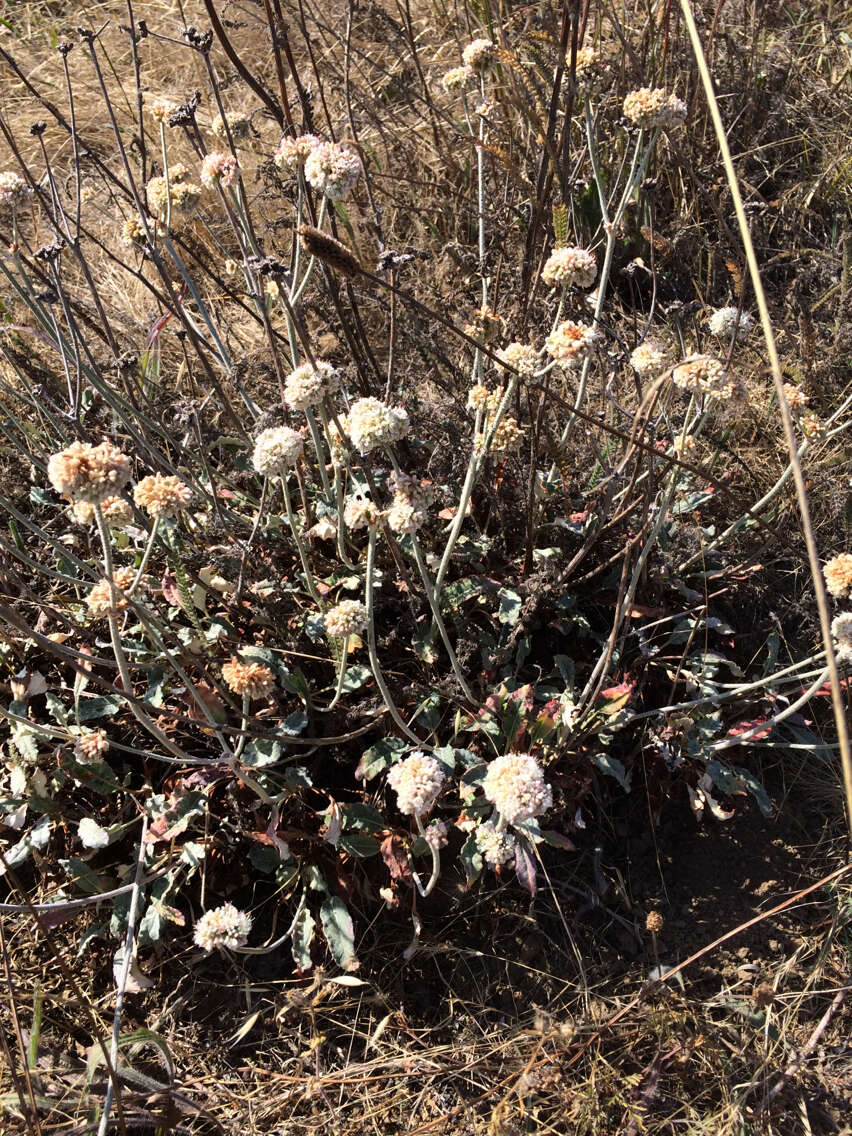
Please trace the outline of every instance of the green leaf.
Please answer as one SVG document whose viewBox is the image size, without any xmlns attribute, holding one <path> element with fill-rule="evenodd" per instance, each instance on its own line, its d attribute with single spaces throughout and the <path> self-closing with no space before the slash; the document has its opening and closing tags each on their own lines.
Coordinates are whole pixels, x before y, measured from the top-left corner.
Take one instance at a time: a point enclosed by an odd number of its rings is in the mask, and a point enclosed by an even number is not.
<svg viewBox="0 0 852 1136">
<path fill-rule="evenodd" d="M 357 858 L 366 858 L 377 854 L 380 850 L 380 843 L 376 837 L 365 832 L 351 831 L 342 833 L 339 838 L 337 847 L 342 851 Z"/>
<path fill-rule="evenodd" d="M 85 931 L 81 937 L 78 945 L 76 957 L 79 959 L 88 948 L 93 944 L 96 939 L 102 938 L 106 938 L 108 934 L 108 928 L 106 924 L 96 924 L 91 926 Z"/>
<path fill-rule="evenodd" d="M 567 851 L 576 851 L 576 846 L 567 836 L 554 830 L 545 829 L 541 831 L 541 836 L 546 843 L 554 847 Z"/>
<path fill-rule="evenodd" d="M 62 727 L 68 725 L 68 716 L 66 707 L 56 695 L 48 690 L 45 695 L 46 704 L 48 711 L 55 722 Z"/>
<path fill-rule="evenodd" d="M 111 716 L 118 712 L 122 704 L 122 698 L 110 695 L 85 699 L 80 701 L 78 712 L 78 720 L 82 723 L 98 718 Z"/>
<path fill-rule="evenodd" d="M 248 766 L 255 768 L 262 768 L 276 764 L 282 756 L 283 748 L 280 743 L 267 739 L 252 739 L 246 746 L 243 752 L 241 760 Z"/>
<path fill-rule="evenodd" d="M 344 830 L 356 829 L 371 832 L 381 831 L 387 827 L 387 821 L 380 812 L 372 806 L 362 803 L 355 803 L 342 806 L 341 811 Z"/>
<path fill-rule="evenodd" d="M 522 603 L 521 598 L 516 592 L 506 588 L 501 588 L 498 592 L 499 602 L 498 619 L 501 624 L 514 625 L 518 620 L 520 615 Z"/>
<path fill-rule="evenodd" d="M 359 689 L 372 677 L 370 669 L 362 665 L 352 665 L 347 668 L 344 674 L 342 686 L 343 693 L 349 693 Z"/>
<path fill-rule="evenodd" d="M 297 968 L 302 972 L 309 971 L 313 965 L 311 957 L 310 948 L 314 938 L 316 923 L 310 911 L 305 905 L 297 914 L 292 926 L 291 939 L 291 952 Z"/>
<path fill-rule="evenodd" d="M 755 800 L 763 816 L 770 817 L 774 814 L 775 809 L 772 801 L 764 786 L 750 771 L 742 767 L 734 767 L 736 773 L 744 783 L 747 789 Z"/>
<path fill-rule="evenodd" d="M 592 762 L 600 771 L 608 776 L 615 778 L 626 792 L 630 792 L 630 777 L 621 761 L 605 753 L 593 753 L 588 756 Z"/>
<path fill-rule="evenodd" d="M 296 766 L 295 765 L 287 768 L 284 774 L 285 783 L 289 789 L 294 790 L 313 787 L 313 782 L 306 768 L 302 766 Z"/>
<path fill-rule="evenodd" d="M 351 971 L 357 969 L 360 965 L 355 954 L 354 935 L 354 928 L 351 916 L 344 902 L 338 896 L 329 896 L 323 902 L 320 909 L 320 917 L 324 933 L 334 959 L 344 970 Z"/>
<path fill-rule="evenodd" d="M 166 672 L 162 669 L 158 667 L 153 667 L 148 672 L 148 682 L 149 684 L 143 699 L 147 704 L 156 709 L 160 709 L 164 704 L 164 693 Z"/>
<path fill-rule="evenodd" d="M 278 851 L 274 848 L 266 846 L 254 846 L 249 853 L 249 860 L 256 869 L 264 874 L 269 875 L 274 874 L 281 861 Z"/>
<path fill-rule="evenodd" d="M 481 874 L 483 866 L 482 857 L 475 839 L 475 832 L 471 832 L 461 850 L 460 859 L 465 871 L 468 887 L 477 881 Z"/>
<path fill-rule="evenodd" d="M 358 780 L 370 780 L 400 759 L 402 755 L 409 747 L 408 743 L 399 738 L 388 737 L 381 740 L 364 752 L 356 769 L 354 777 Z"/>
<path fill-rule="evenodd" d="M 78 886 L 89 895 L 97 895 L 102 889 L 98 877 L 91 867 L 83 860 L 76 857 L 66 859 L 60 859 L 59 863 L 69 876 L 70 881 Z"/>
</svg>

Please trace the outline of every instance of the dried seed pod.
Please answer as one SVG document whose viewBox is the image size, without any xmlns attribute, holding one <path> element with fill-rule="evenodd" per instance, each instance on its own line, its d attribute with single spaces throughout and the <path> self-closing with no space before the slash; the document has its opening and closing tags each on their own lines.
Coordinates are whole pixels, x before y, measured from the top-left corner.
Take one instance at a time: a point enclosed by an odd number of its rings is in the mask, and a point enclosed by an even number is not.
<svg viewBox="0 0 852 1136">
<path fill-rule="evenodd" d="M 351 278 L 361 272 L 361 267 L 353 252 L 344 244 L 333 237 L 310 225 L 301 225 L 298 230 L 302 246 L 309 255 L 314 256 L 342 275 Z"/>
</svg>

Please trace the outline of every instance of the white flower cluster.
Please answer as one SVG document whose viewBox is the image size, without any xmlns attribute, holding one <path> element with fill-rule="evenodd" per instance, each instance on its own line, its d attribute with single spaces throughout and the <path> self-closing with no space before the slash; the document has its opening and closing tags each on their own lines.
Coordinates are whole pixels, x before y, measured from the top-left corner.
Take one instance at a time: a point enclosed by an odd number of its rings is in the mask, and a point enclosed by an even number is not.
<svg viewBox="0 0 852 1136">
<path fill-rule="evenodd" d="M 203 158 L 200 175 L 202 185 L 208 189 L 213 189 L 220 184 L 224 187 L 229 187 L 234 183 L 239 165 L 233 155 L 217 152 L 210 152 Z"/>
<path fill-rule="evenodd" d="M 729 341 L 733 338 L 739 343 L 744 342 L 749 336 L 752 326 L 752 318 L 750 314 L 735 307 L 730 306 L 715 310 L 709 319 L 708 326 L 712 335 Z"/>
<path fill-rule="evenodd" d="M 312 148 L 305 159 L 304 170 L 306 179 L 312 187 L 332 201 L 341 200 L 346 197 L 355 185 L 363 172 L 361 161 L 357 153 L 340 143 L 322 142 Z"/>
<path fill-rule="evenodd" d="M 852 662 L 852 612 L 846 612 L 836 616 L 831 625 L 832 636 L 835 642 L 838 659 L 844 662 Z"/>
<path fill-rule="evenodd" d="M 375 449 L 399 440 L 409 432 L 410 424 L 407 412 L 401 407 L 390 407 L 377 398 L 371 396 L 357 400 L 352 404 L 345 425 L 352 443 L 363 457 Z"/>
<path fill-rule="evenodd" d="M 543 814 L 552 806 L 553 800 L 551 786 L 545 781 L 543 771 L 537 760 L 531 754 L 506 754 L 489 763 L 482 787 L 486 798 L 492 802 L 506 824 L 515 824 Z"/>
<path fill-rule="evenodd" d="M 495 868 L 510 864 L 514 861 L 516 842 L 515 837 L 510 833 L 500 831 L 489 823 L 477 827 L 474 838 L 478 849 L 483 859 L 490 867 Z"/>
<path fill-rule="evenodd" d="M 634 349 L 630 357 L 630 363 L 639 376 L 645 378 L 659 375 L 665 364 L 667 356 L 665 348 L 654 340 L 647 340 Z"/>
<path fill-rule="evenodd" d="M 379 513 L 372 499 L 359 497 L 349 497 L 346 501 L 343 514 L 344 524 L 352 531 L 356 531 L 377 524 Z"/>
<path fill-rule="evenodd" d="M 519 447 L 523 431 L 514 417 L 504 416 L 494 429 L 494 424 L 500 404 L 503 398 L 503 392 L 496 390 L 492 391 L 482 384 L 476 384 L 470 388 L 467 406 L 474 411 L 485 410 L 485 416 L 481 431 L 474 442 L 478 452 L 483 452 L 489 435 L 493 433 L 489 449 L 493 455 L 504 455 L 516 451 Z"/>
<path fill-rule="evenodd" d="M 285 383 L 284 397 L 287 404 L 291 409 L 304 411 L 323 402 L 326 396 L 331 393 L 336 375 L 334 365 L 317 358 L 315 367 L 309 362 L 302 364 L 289 374 Z"/>
<path fill-rule="evenodd" d="M 252 924 L 252 919 L 250 915 L 237 909 L 232 903 L 226 903 L 205 913 L 196 923 L 194 931 L 194 940 L 197 945 L 209 953 L 216 949 L 233 949 L 246 945 Z"/>
<path fill-rule="evenodd" d="M 282 474 L 286 468 L 296 464 L 303 453 L 304 443 L 302 434 L 286 426 L 267 428 L 257 437 L 251 461 L 256 471 L 264 475 Z"/>
<path fill-rule="evenodd" d="M 493 60 L 498 49 L 494 42 L 486 38 L 479 38 L 474 40 L 465 47 L 462 54 L 464 65 L 475 70 L 481 70 Z"/>
<path fill-rule="evenodd" d="M 20 175 L 13 171 L 2 171 L 0 175 L 0 207 L 15 208 L 31 198 L 33 194 L 33 189 Z"/>
<path fill-rule="evenodd" d="M 449 69 L 442 78 L 442 84 L 447 91 L 453 91 L 462 90 L 472 82 L 474 77 L 474 71 L 471 66 L 466 65 Z"/>
<path fill-rule="evenodd" d="M 432 499 L 429 485 L 405 474 L 396 473 L 391 476 L 390 481 L 394 494 L 391 505 L 386 514 L 387 522 L 392 531 L 398 534 L 410 534 L 415 532 L 425 524 L 428 518 L 428 508 Z"/>
<path fill-rule="evenodd" d="M 312 150 L 324 142 L 320 137 L 310 134 L 305 134 L 294 138 L 287 136 L 282 137 L 273 155 L 273 161 L 277 167 L 291 174 L 295 174 L 303 167 L 308 156 Z"/>
<path fill-rule="evenodd" d="M 397 803 L 400 813 L 419 816 L 431 810 L 447 776 L 437 760 L 416 749 L 405 759 L 392 767 L 387 778 L 388 784 L 397 794 Z"/>
<path fill-rule="evenodd" d="M 597 339 L 597 332 L 589 325 L 568 320 L 560 324 L 546 339 L 545 346 L 547 353 L 562 367 L 572 369 L 579 368 L 590 354 Z"/>
<path fill-rule="evenodd" d="M 589 288 L 594 283 L 597 273 L 596 255 L 590 251 L 577 247 L 568 246 L 554 249 L 542 269 L 542 278 L 546 284 L 552 287 L 558 285 L 566 287 Z"/>
<path fill-rule="evenodd" d="M 347 599 L 341 601 L 336 605 L 328 610 L 323 617 L 325 629 L 328 635 L 338 638 L 343 638 L 363 632 L 367 626 L 368 619 L 366 606 L 358 600 Z"/>
<path fill-rule="evenodd" d="M 717 394 L 723 391 L 731 381 L 722 361 L 714 357 L 700 354 L 693 354 L 672 370 L 672 380 L 676 386 L 696 394 Z"/>
<path fill-rule="evenodd" d="M 503 349 L 497 351 L 497 357 L 522 375 L 533 376 L 539 365 L 539 358 L 537 350 L 531 345 L 518 342 L 512 342 Z"/>
<path fill-rule="evenodd" d="M 669 94 L 662 88 L 646 88 L 631 91 L 624 99 L 623 112 L 626 118 L 634 125 L 644 129 L 658 128 L 669 129 L 680 125 L 685 121 L 687 110 L 686 104 L 673 94 Z"/>
</svg>

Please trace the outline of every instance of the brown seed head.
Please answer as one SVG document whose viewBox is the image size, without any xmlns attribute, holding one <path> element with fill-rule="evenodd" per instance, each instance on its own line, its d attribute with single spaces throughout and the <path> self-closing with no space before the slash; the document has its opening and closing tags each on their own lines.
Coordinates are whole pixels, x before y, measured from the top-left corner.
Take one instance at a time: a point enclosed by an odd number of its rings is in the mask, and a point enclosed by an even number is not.
<svg viewBox="0 0 852 1136">
<path fill-rule="evenodd" d="M 645 924 L 647 931 L 653 935 L 658 935 L 662 932 L 664 925 L 664 918 L 662 914 L 655 910 L 653 910 L 647 914 Z"/>
</svg>

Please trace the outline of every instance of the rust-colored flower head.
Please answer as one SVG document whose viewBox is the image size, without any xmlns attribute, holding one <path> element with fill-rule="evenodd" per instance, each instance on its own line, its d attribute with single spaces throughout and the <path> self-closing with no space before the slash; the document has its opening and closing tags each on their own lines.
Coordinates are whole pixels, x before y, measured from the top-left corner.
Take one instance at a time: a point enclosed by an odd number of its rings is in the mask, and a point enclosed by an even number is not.
<svg viewBox="0 0 852 1136">
<path fill-rule="evenodd" d="M 271 669 L 263 664 L 252 662 L 244 662 L 234 656 L 231 661 L 222 666 L 222 676 L 231 691 L 236 695 L 252 699 L 264 697 L 270 694 L 275 685 L 275 676 Z"/>
<path fill-rule="evenodd" d="M 74 749 L 74 758 L 81 766 L 100 762 L 109 749 L 109 741 L 105 731 L 101 729 L 82 732 L 76 739 Z"/>
<path fill-rule="evenodd" d="M 74 501 L 86 501 L 92 504 L 99 504 L 106 498 L 115 494 L 123 488 L 130 476 L 130 459 L 107 439 L 96 446 L 77 441 L 49 458 L 47 470 L 49 480 L 56 491 Z"/>
<path fill-rule="evenodd" d="M 841 553 L 830 560 L 826 563 L 823 570 L 826 586 L 831 595 L 837 598 L 842 598 L 852 594 L 852 553 Z"/>
<path fill-rule="evenodd" d="M 134 489 L 134 502 L 142 508 L 154 519 L 172 517 L 187 508 L 192 499 L 192 490 L 174 475 L 167 476 L 154 474 L 142 478 Z"/>
<path fill-rule="evenodd" d="M 765 1009 L 771 1006 L 775 999 L 774 992 L 770 984 L 764 982 L 758 985 L 753 992 L 753 998 L 755 1003 L 758 1008 Z"/>
<path fill-rule="evenodd" d="M 655 936 L 659 935 L 663 931 L 664 925 L 664 917 L 659 911 L 653 910 L 646 915 L 645 926 L 647 931 L 651 934 Z"/>
<path fill-rule="evenodd" d="M 100 504 L 101 511 L 106 522 L 111 528 L 120 528 L 130 523 L 133 517 L 133 512 L 129 503 L 122 497 L 114 495 L 105 498 Z M 91 525 L 96 524 L 95 507 L 90 501 L 78 500 L 73 504 L 72 511 L 75 520 L 82 524 Z"/>
<path fill-rule="evenodd" d="M 113 591 L 107 578 L 102 579 L 92 588 L 87 597 L 87 604 L 91 615 L 95 618 L 102 618 L 110 613 L 126 610 L 130 602 L 129 597 L 125 594 L 134 582 L 136 575 L 136 570 L 131 567 L 123 567 L 115 570 L 113 574 L 113 581 L 116 591 L 115 597 L 113 601 Z"/>
</svg>

